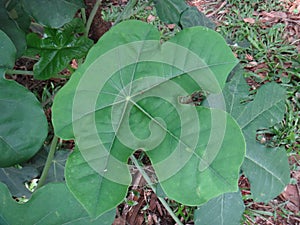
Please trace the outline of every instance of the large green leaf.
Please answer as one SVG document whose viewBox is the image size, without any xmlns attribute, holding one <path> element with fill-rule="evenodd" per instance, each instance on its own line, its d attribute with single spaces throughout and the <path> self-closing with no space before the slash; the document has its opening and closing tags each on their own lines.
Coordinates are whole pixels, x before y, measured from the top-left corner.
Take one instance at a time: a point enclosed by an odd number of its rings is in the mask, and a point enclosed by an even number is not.
<svg viewBox="0 0 300 225">
<path fill-rule="evenodd" d="M 40 104 L 32 93 L 22 86 L 13 81 L 7 80 L 0 78 L 0 106 L 1 110 L 0 119 L 0 167 L 8 167 L 25 161 L 32 157 L 39 149 L 42 145 L 47 135 L 48 125 L 44 112 Z"/>
<path fill-rule="evenodd" d="M 0 68 L 11 68 L 14 66 L 16 55 L 16 49 L 13 43 L 9 37 L 1 30 L 0 31 L 0 44 L 1 48 L 0 55 Z M 0 75 L 0 79 L 4 78 L 3 77 L 1 73 Z"/>
<path fill-rule="evenodd" d="M 37 22 L 43 25 L 54 28 L 58 28 L 71 21 L 73 18 L 77 10 L 81 8 L 84 8 L 84 4 L 82 0 L 40 0 L 39 1 L 33 0 L 22 0 L 23 6 L 27 11 L 35 20 Z"/>
<path fill-rule="evenodd" d="M 236 192 L 234 193 L 226 193 L 219 196 L 209 201 L 205 204 L 197 208 L 194 215 L 194 219 L 195 225 L 209 225 L 213 224 L 218 225 L 239 225 L 241 224 L 240 220 L 245 208 L 240 192 Z"/>
<path fill-rule="evenodd" d="M 67 25 L 62 29 L 55 29 L 45 28 L 45 38 L 40 38 L 36 33 L 30 33 L 27 37 L 27 42 L 29 51 L 33 51 L 38 53 L 40 57 L 39 61 L 34 65 L 34 75 L 36 79 L 48 79 L 54 76 L 68 65 L 72 59 L 76 59 L 84 57 L 90 48 L 93 44 L 93 41 L 83 36 L 77 38 L 76 29 L 81 26 L 80 23 L 71 23 L 71 26 Z"/>
<path fill-rule="evenodd" d="M 245 159 L 242 169 L 249 179 L 251 184 L 251 191 L 255 201 L 261 201 L 268 202 L 279 194 L 289 182 L 289 166 L 286 153 L 284 148 L 271 148 L 261 144 L 257 141 L 256 136 L 257 130 L 269 128 L 282 120 L 285 112 L 285 90 L 279 85 L 275 83 L 268 83 L 259 88 L 255 96 L 254 100 L 249 102 L 249 88 L 241 72 L 238 72 L 226 86 L 223 93 L 225 97 L 227 111 L 237 120 L 243 131 L 246 140 L 247 148 Z M 218 108 L 224 108 L 219 105 Z M 210 100 L 216 102 L 216 100 Z"/>
<path fill-rule="evenodd" d="M 0 225 L 15 225 L 19 224 L 26 225 L 30 225 L 34 224 L 39 225 L 55 225 L 59 224 L 61 225 L 65 224 L 80 225 L 84 224 L 87 225 L 111 225 L 115 216 L 115 210 L 111 210 L 102 216 L 96 219 L 91 219 L 82 207 L 72 195 L 63 183 L 55 183 L 49 184 L 36 191 L 28 202 L 24 204 L 20 204 L 13 200 L 6 186 L 0 183 L 0 198 L 1 202 L 0 209 Z"/>
<path fill-rule="evenodd" d="M 9 13 L 6 8 L 5 5 L 6 1 L 4 0 L 0 0 L 0 29 L 3 31 L 7 34 L 14 44 L 17 50 L 17 55 L 18 57 L 22 55 L 22 54 L 25 50 L 26 46 L 25 32 L 22 30 L 20 28 L 17 24 L 13 19 L 9 17 Z M 6 52 L 1 50 L 1 52 L 5 53 Z"/>
<path fill-rule="evenodd" d="M 199 205 L 224 192 L 236 191 L 240 167 L 244 157 L 245 145 L 243 136 L 239 127 L 229 114 L 223 111 L 180 104 L 178 98 L 190 94 L 199 89 L 212 93 L 221 92 L 229 72 L 236 65 L 237 61 L 221 36 L 215 32 L 202 27 L 195 27 L 184 30 L 168 42 L 160 44 L 159 33 L 154 26 L 138 21 L 128 21 L 119 24 L 106 33 L 90 51 L 85 62 L 56 96 L 53 107 L 53 122 L 56 134 L 65 139 L 75 139 L 79 151 L 75 151 L 67 161 L 66 172 L 67 184 L 71 191 L 92 216 L 97 216 L 114 207 L 123 200 L 130 182 L 130 168 L 127 164 L 129 156 L 138 149 L 144 150 L 150 159 L 163 190 L 169 197 L 188 205 Z M 185 195 L 177 190 L 184 190 Z"/>
</svg>

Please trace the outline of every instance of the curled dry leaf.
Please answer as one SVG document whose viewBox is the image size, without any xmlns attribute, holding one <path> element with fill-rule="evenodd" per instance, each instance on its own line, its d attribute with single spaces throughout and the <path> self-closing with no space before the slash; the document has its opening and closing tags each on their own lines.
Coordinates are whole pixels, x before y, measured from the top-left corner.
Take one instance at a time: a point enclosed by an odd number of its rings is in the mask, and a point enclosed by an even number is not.
<svg viewBox="0 0 300 225">
<path fill-rule="evenodd" d="M 285 189 L 283 193 L 282 192 L 282 196 L 287 202 L 287 208 L 292 211 L 296 213 L 298 213 L 300 209 L 300 203 L 299 190 L 297 186 L 298 185 L 295 185 L 289 184 Z"/>
</svg>

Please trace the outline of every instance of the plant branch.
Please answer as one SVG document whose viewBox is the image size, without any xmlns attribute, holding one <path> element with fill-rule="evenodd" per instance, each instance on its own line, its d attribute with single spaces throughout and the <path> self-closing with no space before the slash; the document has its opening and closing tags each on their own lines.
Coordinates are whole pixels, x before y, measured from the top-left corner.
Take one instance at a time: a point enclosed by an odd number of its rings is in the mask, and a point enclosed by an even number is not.
<svg viewBox="0 0 300 225">
<path fill-rule="evenodd" d="M 86 37 L 88 36 L 91 25 L 94 18 L 100 5 L 102 1 L 103 0 L 97 0 L 97 1 L 94 6 L 91 12 L 87 21 L 86 27 L 86 31 L 85 35 Z"/>
<path fill-rule="evenodd" d="M 57 145 L 58 141 L 58 137 L 54 135 L 53 139 L 52 140 L 50 150 L 45 164 L 44 168 L 42 172 L 42 174 L 38 183 L 36 190 L 44 185 L 45 181 L 49 171 L 52 161 L 53 160 Z"/>
<path fill-rule="evenodd" d="M 6 74 L 13 75 L 34 75 L 33 71 L 21 70 L 16 70 L 8 69 L 7 71 L 6 69 Z"/>
<path fill-rule="evenodd" d="M 153 183 L 150 178 L 144 170 L 139 164 L 138 160 L 136 159 L 134 155 L 131 155 L 130 158 L 135 166 L 136 166 L 139 171 L 142 175 L 145 180 L 154 193 L 156 194 L 156 189 L 153 184 Z M 183 225 L 181 221 L 179 219 L 175 214 L 168 204 L 165 200 L 164 198 L 157 196 L 157 197 L 168 212 L 170 215 L 178 225 Z"/>
</svg>

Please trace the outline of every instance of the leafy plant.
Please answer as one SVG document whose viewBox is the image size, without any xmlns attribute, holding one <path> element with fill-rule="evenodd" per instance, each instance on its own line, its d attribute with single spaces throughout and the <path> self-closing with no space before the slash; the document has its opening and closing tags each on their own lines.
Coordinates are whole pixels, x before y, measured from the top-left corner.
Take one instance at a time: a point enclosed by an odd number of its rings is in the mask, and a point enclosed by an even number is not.
<svg viewBox="0 0 300 225">
<path fill-rule="evenodd" d="M 89 53 L 84 65 L 58 94 L 55 99 L 53 107 L 53 122 L 56 134 L 65 139 L 75 139 L 78 149 L 68 159 L 66 169 L 67 185 L 92 216 L 97 216 L 119 204 L 125 196 L 130 182 L 130 174 L 126 164 L 130 155 L 140 148 L 146 151 L 156 172 L 159 181 L 167 196 L 188 205 L 200 205 L 212 197 L 228 191 L 235 191 L 237 187 L 238 172 L 244 155 L 244 141 L 239 129 L 229 115 L 202 107 L 197 108 L 180 105 L 177 98 L 181 95 L 186 95 L 200 88 L 212 92 L 217 92 L 224 84 L 227 74 L 237 62 L 221 37 L 214 32 L 199 27 L 186 30 L 161 46 L 159 40 L 159 33 L 153 26 L 137 21 L 122 22 L 113 28 L 102 37 Z M 215 123 L 223 124 L 222 118 L 227 121 L 218 155 L 209 156 L 207 152 L 213 152 L 217 145 L 211 143 L 210 140 L 215 138 L 214 129 L 220 130 Z M 189 60 L 182 64 L 180 58 L 184 55 L 192 61 L 195 53 L 200 61 L 198 65 L 188 65 Z M 224 164 L 216 163 L 230 157 L 231 165 L 224 168 Z M 213 45 L 215 50 L 213 54 L 219 54 L 218 58 L 209 57 Z M 211 46 L 200 40 L 213 39 Z M 182 195 L 177 189 L 185 190 L 189 195 Z M 232 149 L 227 143 L 234 142 L 236 147 Z M 113 196 L 108 201 L 107 192 Z M 193 41 L 192 36 L 198 36 L 198 39 Z M 209 82 L 215 78 L 217 83 Z M 112 57 L 119 61 L 112 62 Z M 212 188 L 218 182 L 218 187 Z M 185 40 L 191 40 L 188 44 Z"/>
<path fill-rule="evenodd" d="M 227 76 L 238 62 L 222 37 L 214 31 L 197 25 L 212 25 L 202 14 L 181 0 L 153 1 L 162 22 L 175 23 L 183 29 L 168 41 L 161 44 L 160 33 L 154 26 L 139 21 L 131 20 L 118 23 L 94 45 L 87 35 L 92 17 L 84 24 L 85 19 L 73 18 L 75 11 L 83 5 L 82 1 L 56 1 L 39 5 L 30 5 L 30 0 L 8 1 L 1 0 L 0 44 L 3 50 L 0 54 L 0 106 L 3 111 L 0 116 L 0 163 L 2 167 L 0 177 L 7 186 L 0 184 L 0 197 L 3 203 L 0 207 L 0 224 L 7 224 L 111 224 L 115 216 L 115 207 L 123 201 L 131 182 L 130 169 L 136 167 L 176 222 L 182 224 L 162 196 L 170 198 L 185 205 L 198 206 L 194 217 L 196 223 L 211 224 L 204 212 L 209 210 L 216 224 L 238 224 L 244 207 L 237 185 L 241 170 L 250 179 L 253 198 L 258 201 L 269 201 L 280 193 L 289 180 L 289 170 L 286 155 L 283 149 L 264 146 L 257 142 L 257 130 L 268 128 L 283 119 L 285 90 L 273 83 L 261 87 L 253 98 L 249 98 L 248 87 L 242 75 L 238 73 L 226 84 Z M 59 72 L 74 58 L 84 61 L 55 97 L 52 109 L 54 134 L 49 151 L 44 148 L 37 154 L 47 136 L 47 121 L 42 109 L 34 95 L 14 81 L 5 79 L 5 73 L 22 73 L 12 70 L 16 58 L 23 55 L 27 46 L 26 56 L 38 56 L 33 71 L 26 72 L 38 79 L 47 79 L 58 76 Z M 27 203 L 21 205 L 13 200 L 7 188 L 16 197 L 30 197 L 31 193 L 19 185 L 36 177 L 41 173 L 37 189 Z M 150 179 L 134 155 L 137 150 L 142 150 L 149 158 L 156 174 L 155 183 Z M 57 147 L 58 138 L 75 141 L 75 150 L 70 154 Z M 128 18 L 137 1 L 130 1 L 120 19 Z M 30 18 L 34 18 L 37 23 L 30 26 L 38 33 L 29 33 L 25 42 L 25 35 L 28 31 Z M 46 10 L 48 6 L 52 10 L 59 6 L 58 15 L 54 20 Z M 234 211 L 227 206 L 237 204 Z M 12 179 L 12 172 L 21 174 Z M 92 11 L 97 11 L 100 0 Z M 200 92 L 201 98 L 193 99 Z M 214 205 L 219 210 L 210 210 Z"/>
</svg>

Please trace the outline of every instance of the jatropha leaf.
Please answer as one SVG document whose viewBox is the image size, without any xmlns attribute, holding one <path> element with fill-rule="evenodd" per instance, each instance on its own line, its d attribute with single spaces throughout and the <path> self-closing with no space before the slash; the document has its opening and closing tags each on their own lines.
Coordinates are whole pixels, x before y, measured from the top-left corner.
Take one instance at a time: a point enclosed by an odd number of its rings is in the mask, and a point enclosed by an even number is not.
<svg viewBox="0 0 300 225">
<path fill-rule="evenodd" d="M 253 101 L 249 100 L 249 88 L 241 72 L 238 72 L 226 86 L 223 92 L 225 99 L 227 111 L 235 118 L 242 129 L 246 140 L 247 148 L 246 154 L 242 169 L 249 179 L 251 184 L 251 191 L 255 201 L 261 201 L 265 202 L 269 201 L 280 194 L 280 193 L 289 182 L 289 166 L 286 153 L 283 148 L 275 147 L 273 148 L 265 146 L 258 142 L 256 137 L 258 129 L 266 129 L 274 125 L 282 120 L 285 112 L 285 90 L 279 85 L 275 83 L 267 83 L 258 89 Z M 216 99 L 210 101 L 217 102 Z M 217 108 L 221 108 L 220 104 Z"/>
<path fill-rule="evenodd" d="M 30 200 L 24 204 L 20 204 L 15 201 L 10 194 L 6 186 L 2 183 L 0 183 L 0 199 L 1 203 L 0 208 L 0 225 L 8 225 L 17 224 L 28 225 L 37 224 L 35 225 L 53 224 L 92 225 L 111 225 L 115 217 L 115 211 L 114 209 L 104 214 L 100 217 L 96 219 L 90 218 L 82 206 L 78 202 L 70 192 L 64 183 L 52 183 L 46 185 L 34 192 Z"/>
<path fill-rule="evenodd" d="M 41 0 L 37 1 L 33 0 L 21 0 L 23 6 L 28 13 L 39 23 L 45 26 L 54 28 L 58 28 L 69 22 L 73 19 L 76 12 L 79 8 L 84 8 L 84 4 L 82 0 L 53 0 L 49 1 L 45 0 Z"/>
<path fill-rule="evenodd" d="M 154 4 L 158 15 L 161 20 L 166 23 L 179 25 L 182 28 L 186 28 L 196 26 L 204 26 L 213 29 L 215 28 L 215 24 L 207 17 L 195 7 L 189 5 L 183 0 L 163 0 L 165 1 L 158 0 L 154 0 Z"/>
<path fill-rule="evenodd" d="M 0 167 L 7 167 L 12 166 L 18 163 L 21 163 L 31 158 L 40 148 L 43 144 L 48 132 L 48 125 L 46 117 L 40 104 L 34 95 L 24 87 L 13 81 L 0 78 L 0 106 L 1 110 L 0 119 Z"/>
<path fill-rule="evenodd" d="M 138 149 L 145 151 L 149 157 L 163 191 L 168 197 L 188 205 L 197 205 L 205 203 L 210 199 L 226 192 L 236 191 L 240 168 L 243 161 L 245 150 L 244 138 L 239 127 L 229 114 L 221 110 L 198 107 L 179 103 L 180 97 L 189 95 L 201 89 L 206 93 L 221 93 L 228 74 L 238 62 L 222 37 L 214 31 L 201 27 L 187 28 L 169 41 L 161 45 L 159 33 L 154 26 L 138 21 L 126 21 L 115 26 L 101 38 L 97 44 L 90 50 L 85 62 L 56 96 L 53 107 L 53 122 L 56 135 L 64 139 L 75 139 L 76 149 L 67 160 L 66 171 L 66 181 L 70 190 L 92 216 L 96 217 L 116 206 L 124 199 L 127 189 L 131 182 L 130 167 L 127 163 L 130 156 Z"/>
<path fill-rule="evenodd" d="M 1 30 L 6 33 L 6 34 L 11 40 L 15 46 L 17 52 L 16 54 L 18 58 L 22 55 L 26 48 L 26 43 L 25 34 L 24 30 L 21 29 L 17 21 L 12 19 L 9 14 L 9 10 L 6 7 L 6 3 L 8 2 L 4 0 L 0 0 L 0 22 L 1 20 L 0 26 L 0 30 Z M 6 53 L 2 48 L 1 52 Z M 1 46 L 4 46 L 4 43 L 1 43 Z M 29 27 L 29 23 L 27 28 L 28 29 Z"/>
<path fill-rule="evenodd" d="M 240 192 L 236 192 L 232 193 L 225 193 L 217 197 L 212 199 L 205 204 L 201 205 L 195 211 L 194 217 L 194 221 L 196 225 L 209 225 L 213 224 L 224 225 L 230 224 L 231 225 L 241 225 L 240 220 L 245 208 L 245 206 Z"/>
<path fill-rule="evenodd" d="M 45 33 L 43 38 L 40 38 L 36 33 L 31 33 L 27 35 L 27 44 L 29 49 L 28 52 L 36 52 L 40 57 L 39 61 L 34 65 L 34 75 L 36 79 L 48 79 L 54 76 L 66 67 L 72 59 L 76 59 L 84 57 L 93 44 L 93 41 L 84 36 L 78 37 L 76 35 L 76 31 L 81 27 L 79 20 L 75 20 L 64 26 L 64 28 L 58 29 L 45 28 Z"/>
</svg>

